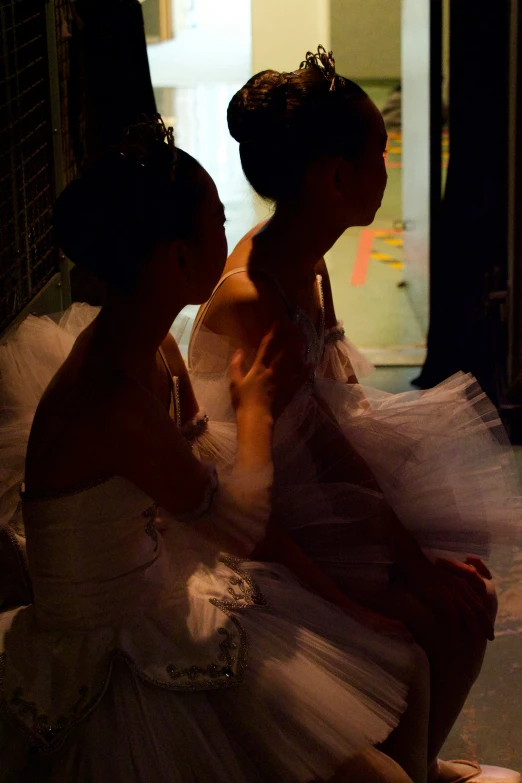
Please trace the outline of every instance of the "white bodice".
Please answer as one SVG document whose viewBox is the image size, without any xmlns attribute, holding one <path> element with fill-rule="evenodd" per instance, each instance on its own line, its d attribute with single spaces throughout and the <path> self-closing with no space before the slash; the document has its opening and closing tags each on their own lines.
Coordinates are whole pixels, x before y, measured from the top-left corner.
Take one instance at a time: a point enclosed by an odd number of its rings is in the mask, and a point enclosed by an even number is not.
<svg viewBox="0 0 522 783">
<path fill-rule="evenodd" d="M 23 501 L 23 512 L 26 530 L 27 551 L 35 598 L 35 611 L 38 623 L 43 628 L 58 629 L 85 629 L 108 625 L 143 603 L 144 587 L 154 583 L 153 575 L 158 568 L 163 546 L 154 527 L 154 507 L 151 499 L 122 477 L 114 477 L 102 483 L 75 493 Z"/>
</svg>

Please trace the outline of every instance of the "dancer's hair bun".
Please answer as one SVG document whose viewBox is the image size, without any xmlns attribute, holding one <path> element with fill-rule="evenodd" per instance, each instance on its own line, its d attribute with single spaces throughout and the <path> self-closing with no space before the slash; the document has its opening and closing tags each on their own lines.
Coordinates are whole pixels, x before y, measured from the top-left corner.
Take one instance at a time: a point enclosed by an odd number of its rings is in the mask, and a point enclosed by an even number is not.
<svg viewBox="0 0 522 783">
<path fill-rule="evenodd" d="M 283 132 L 287 111 L 287 97 L 288 75 L 271 70 L 266 70 L 252 77 L 241 90 L 236 93 L 229 104 L 227 116 L 229 130 L 233 138 L 240 143 L 247 143 Z"/>
<path fill-rule="evenodd" d="M 235 94 L 229 104 L 227 116 L 229 130 L 233 138 L 240 143 L 240 154 L 245 175 L 258 194 L 270 200 L 276 200 L 298 190 L 308 164 L 317 157 L 327 154 L 340 154 L 349 159 L 356 157 L 361 151 L 368 125 L 360 110 L 360 102 L 367 99 L 367 95 L 359 86 L 337 74 L 333 54 L 320 45 L 316 53 L 308 52 L 298 70 L 289 73 L 266 70 L 255 75 Z"/>
<path fill-rule="evenodd" d="M 195 206 L 201 197 L 201 186 L 194 175 L 199 165 L 191 156 L 176 148 L 172 128 L 167 128 L 160 116 L 156 115 L 127 128 L 119 144 L 105 153 L 78 179 L 68 185 L 56 201 L 54 212 L 54 228 L 58 244 L 72 261 L 109 284 L 123 291 L 131 290 L 145 261 L 155 243 L 163 239 L 174 240 L 189 234 Z"/>
</svg>

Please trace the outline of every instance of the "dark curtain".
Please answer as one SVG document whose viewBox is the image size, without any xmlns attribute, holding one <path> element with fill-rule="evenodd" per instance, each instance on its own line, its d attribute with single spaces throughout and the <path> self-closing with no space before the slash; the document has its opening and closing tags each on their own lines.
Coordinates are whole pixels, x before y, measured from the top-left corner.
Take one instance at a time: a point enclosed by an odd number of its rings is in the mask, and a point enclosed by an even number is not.
<svg viewBox="0 0 522 783">
<path fill-rule="evenodd" d="M 67 87 L 68 124 L 71 148 L 74 152 L 76 173 L 80 171 L 109 146 L 118 142 L 125 127 L 137 121 L 144 114 L 150 117 L 157 112 L 148 61 L 142 10 L 138 0 L 76 0 L 69 26 L 69 75 Z M 103 303 L 104 292 L 98 281 L 77 267 L 71 270 L 72 299 L 98 305 Z"/>
<path fill-rule="evenodd" d="M 142 114 L 151 115 L 156 112 L 156 108 L 147 55 L 142 9 L 138 0 L 76 0 L 70 47 L 71 67 L 71 76 L 69 88 L 69 101 L 71 132 L 82 113 L 85 121 L 85 154 L 88 159 L 95 157 L 108 146 L 118 141 L 124 128 L 139 119 Z M 81 144 L 76 146 L 81 154 Z"/>
<path fill-rule="evenodd" d="M 502 319 L 502 294 L 507 284 L 507 194 L 509 22 L 510 4 L 508 0 L 476 0 L 472 5 L 452 0 L 450 21 L 450 158 L 444 199 L 432 227 L 430 278 L 430 322 L 427 359 L 417 384 L 426 389 L 460 370 L 472 372 L 491 398 L 498 403 L 507 356 L 505 329 Z"/>
</svg>

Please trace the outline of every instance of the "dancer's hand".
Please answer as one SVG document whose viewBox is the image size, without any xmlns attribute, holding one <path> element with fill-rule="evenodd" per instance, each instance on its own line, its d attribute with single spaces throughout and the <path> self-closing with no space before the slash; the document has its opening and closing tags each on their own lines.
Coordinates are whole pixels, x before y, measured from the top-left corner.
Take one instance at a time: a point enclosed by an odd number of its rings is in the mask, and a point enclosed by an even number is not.
<svg viewBox="0 0 522 783">
<path fill-rule="evenodd" d="M 305 381 L 311 369 L 298 358 L 302 353 L 298 344 L 302 339 L 299 333 L 293 328 L 273 326 L 269 333 L 262 340 L 250 370 L 245 372 L 245 353 L 241 350 L 236 351 L 230 365 L 230 386 L 232 403 L 236 412 L 250 410 L 261 412 L 265 411 L 278 416 Z"/>
<path fill-rule="evenodd" d="M 447 563 L 431 563 L 427 561 L 411 568 L 393 568 L 394 581 L 401 583 L 422 601 L 437 616 L 452 638 L 452 642 L 456 644 L 466 642 L 470 636 L 486 637 L 490 641 L 494 639 L 494 628 L 484 604 L 483 596 L 477 592 L 475 575 L 460 568 L 448 567 Z M 473 579 L 473 588 L 468 581 L 470 575 Z M 464 579 L 462 573 L 467 573 Z"/>
<path fill-rule="evenodd" d="M 244 410 L 256 410 L 270 412 L 274 394 L 274 370 L 266 361 L 267 350 L 274 338 L 274 328 L 263 339 L 260 345 L 254 361 L 249 371 L 245 373 L 245 354 L 243 350 L 237 350 L 232 357 L 229 370 L 231 400 L 235 411 Z"/>
<path fill-rule="evenodd" d="M 470 556 L 466 558 L 465 563 L 469 565 L 474 567 L 480 576 L 490 581 L 493 578 L 491 573 L 487 567 L 480 558 L 474 556 Z"/>
<path fill-rule="evenodd" d="M 493 577 L 483 562 L 478 557 L 468 557 L 465 562 L 459 561 L 452 561 L 441 558 L 437 560 L 437 564 L 455 576 L 464 579 L 480 598 L 485 598 L 487 594 L 487 590 L 484 579 L 491 580 Z"/>
<path fill-rule="evenodd" d="M 440 558 L 437 562 L 463 577 L 468 578 L 470 582 L 480 593 L 484 593 L 486 590 L 483 579 L 492 580 L 492 574 L 480 558 L 473 556 L 468 556 L 464 562 L 460 561 L 451 561 Z"/>
</svg>

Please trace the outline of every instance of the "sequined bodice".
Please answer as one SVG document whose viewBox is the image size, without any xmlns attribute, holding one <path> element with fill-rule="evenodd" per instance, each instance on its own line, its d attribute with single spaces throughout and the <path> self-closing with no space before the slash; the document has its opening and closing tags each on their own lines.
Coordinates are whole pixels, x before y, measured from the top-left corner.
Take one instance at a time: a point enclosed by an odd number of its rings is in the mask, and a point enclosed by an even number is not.
<svg viewBox="0 0 522 783">
<path fill-rule="evenodd" d="M 319 274 L 316 279 L 320 302 L 320 322 L 318 330 L 314 325 L 305 311 L 299 307 L 294 307 L 290 308 L 290 312 L 293 323 L 299 325 L 303 332 L 305 337 L 305 361 L 312 366 L 313 370 L 316 370 L 323 356 L 325 336 L 325 320 L 324 303 L 322 287 L 322 279 Z"/>
<path fill-rule="evenodd" d="M 125 613 L 126 607 L 141 606 L 146 592 L 143 587 L 152 580 L 161 551 L 161 543 L 153 525 L 153 503 L 149 497 L 124 478 L 115 476 L 106 481 L 77 492 L 33 499 L 24 498 L 22 508 L 27 534 L 27 551 L 35 598 L 35 609 L 40 626 L 54 628 L 87 628 L 107 625 Z"/>
</svg>

